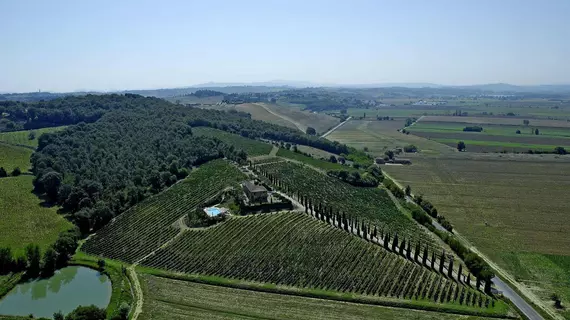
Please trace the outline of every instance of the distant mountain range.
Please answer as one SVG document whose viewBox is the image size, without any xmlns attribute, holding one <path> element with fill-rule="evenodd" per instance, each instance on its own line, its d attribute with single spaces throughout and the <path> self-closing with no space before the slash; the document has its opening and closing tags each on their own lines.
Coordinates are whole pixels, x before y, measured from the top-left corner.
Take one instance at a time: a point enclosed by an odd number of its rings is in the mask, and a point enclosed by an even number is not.
<svg viewBox="0 0 570 320">
<path fill-rule="evenodd" d="M 242 87 L 246 86 L 259 87 L 286 87 L 295 88 L 318 87 L 353 88 L 386 88 L 390 87 L 411 88 L 451 88 L 468 89 L 495 92 L 500 92 L 504 93 L 509 92 L 515 93 L 536 92 L 570 92 L 570 84 L 548 85 L 515 85 L 504 83 L 485 84 L 458 86 L 429 83 L 384 83 L 362 84 L 345 84 L 323 83 L 317 83 L 302 81 L 272 80 L 274 81 L 263 82 L 241 83 L 222 83 L 212 82 L 190 86 L 189 88 L 202 88 L 225 87 Z"/>
<path fill-rule="evenodd" d="M 570 85 L 561 84 L 559 85 L 531 85 L 523 86 L 501 83 L 460 86 L 454 86 L 429 83 L 387 83 L 365 84 L 345 84 L 317 83 L 302 81 L 273 80 L 265 82 L 235 83 L 226 83 L 212 82 L 177 88 L 130 90 L 110 92 L 100 92 L 90 91 L 59 93 L 41 92 L 19 93 L 4 93 L 0 94 L 0 101 L 7 100 L 37 101 L 43 99 L 47 100 L 67 95 L 100 94 L 107 93 L 131 93 L 162 98 L 177 97 L 190 94 L 200 89 L 209 89 L 225 93 L 266 92 L 313 87 L 342 88 L 356 89 L 389 88 L 425 89 L 429 88 L 438 89 L 449 89 L 472 90 L 474 94 L 478 92 L 489 94 L 570 94 Z"/>
</svg>

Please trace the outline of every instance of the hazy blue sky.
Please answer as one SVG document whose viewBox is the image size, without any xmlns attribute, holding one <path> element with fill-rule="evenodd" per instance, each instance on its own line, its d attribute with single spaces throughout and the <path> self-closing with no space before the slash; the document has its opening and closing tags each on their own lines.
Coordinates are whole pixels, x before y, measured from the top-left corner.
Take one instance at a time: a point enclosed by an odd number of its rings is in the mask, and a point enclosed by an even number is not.
<svg viewBox="0 0 570 320">
<path fill-rule="evenodd" d="M 108 90 L 186 86 L 206 82 L 250 82 L 280 79 L 309 81 L 323 83 L 363 83 L 428 82 L 446 84 L 468 84 L 506 82 L 515 84 L 570 83 L 570 0 L 483 0 L 420 0 L 272 1 L 184 1 L 152 1 L 130 0 L 110 1 L 0 0 L 0 91 L 43 91 Z"/>
</svg>

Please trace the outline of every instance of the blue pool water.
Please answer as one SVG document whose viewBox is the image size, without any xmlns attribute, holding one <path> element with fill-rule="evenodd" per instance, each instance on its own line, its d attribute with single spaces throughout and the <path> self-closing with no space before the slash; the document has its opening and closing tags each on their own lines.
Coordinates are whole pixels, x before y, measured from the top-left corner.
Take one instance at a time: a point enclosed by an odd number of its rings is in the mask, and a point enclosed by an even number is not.
<svg viewBox="0 0 570 320">
<path fill-rule="evenodd" d="M 210 216 L 216 216 L 220 214 L 221 213 L 220 209 L 219 209 L 215 207 L 210 207 L 205 209 L 206 213 Z"/>
</svg>

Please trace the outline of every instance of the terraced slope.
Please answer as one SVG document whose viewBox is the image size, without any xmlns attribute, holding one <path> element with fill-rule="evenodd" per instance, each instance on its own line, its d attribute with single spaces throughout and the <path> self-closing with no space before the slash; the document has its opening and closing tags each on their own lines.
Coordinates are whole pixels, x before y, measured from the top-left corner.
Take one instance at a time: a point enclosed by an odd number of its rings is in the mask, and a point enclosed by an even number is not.
<svg viewBox="0 0 570 320">
<path fill-rule="evenodd" d="M 300 194 L 310 199 L 314 205 L 321 203 L 332 208 L 336 212 L 344 212 L 350 218 L 357 218 L 360 222 L 365 221 L 382 229 L 390 230 L 392 234 L 397 232 L 400 236 L 404 235 L 405 238 L 432 244 L 435 248 L 436 244 L 431 237 L 412 220 L 399 211 L 385 190 L 377 188 L 370 188 L 356 187 L 318 172 L 306 166 L 290 162 L 277 162 L 258 166 L 258 170 L 262 176 L 275 178 L 286 186 L 292 195 Z"/>
<path fill-rule="evenodd" d="M 173 242 L 142 261 L 142 265 L 184 273 L 208 275 L 289 286 L 320 289 L 415 301 L 424 304 L 441 304 L 484 309 L 493 304 L 483 294 L 427 268 L 386 250 L 382 247 L 368 242 L 299 212 L 283 212 L 279 213 L 233 218 L 212 228 L 186 231 Z"/>
</svg>

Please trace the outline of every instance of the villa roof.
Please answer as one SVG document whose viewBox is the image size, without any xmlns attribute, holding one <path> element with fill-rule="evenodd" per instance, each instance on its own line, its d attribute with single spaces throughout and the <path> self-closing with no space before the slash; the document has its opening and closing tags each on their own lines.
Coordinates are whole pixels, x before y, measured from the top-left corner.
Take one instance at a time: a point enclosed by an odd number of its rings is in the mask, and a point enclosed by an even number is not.
<svg viewBox="0 0 570 320">
<path fill-rule="evenodd" d="M 267 190 L 266 188 L 261 185 L 257 185 L 250 181 L 246 181 L 242 184 L 251 192 L 266 192 Z"/>
</svg>

